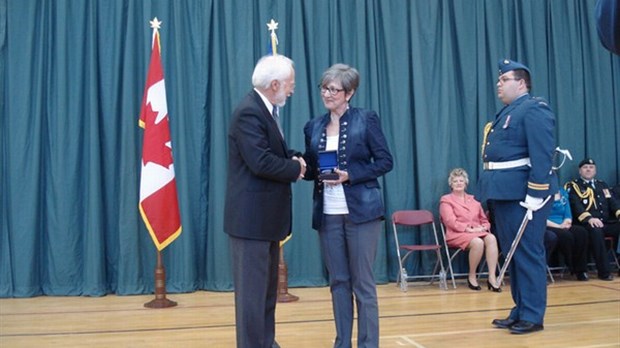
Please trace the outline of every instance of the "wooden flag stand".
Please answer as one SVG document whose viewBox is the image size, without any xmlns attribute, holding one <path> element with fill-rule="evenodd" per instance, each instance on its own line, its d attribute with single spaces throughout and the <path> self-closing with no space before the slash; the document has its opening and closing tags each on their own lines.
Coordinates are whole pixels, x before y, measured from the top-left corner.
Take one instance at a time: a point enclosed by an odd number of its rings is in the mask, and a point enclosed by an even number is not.
<svg viewBox="0 0 620 348">
<path fill-rule="evenodd" d="M 144 307 L 151 308 L 165 308 L 177 306 L 177 302 L 170 300 L 166 298 L 166 286 L 165 282 L 166 280 L 165 271 L 162 260 L 161 251 L 157 249 L 157 263 L 155 271 L 155 299 L 151 300 L 151 301 L 144 304 Z"/>
<path fill-rule="evenodd" d="M 299 300 L 299 297 L 288 293 L 288 289 L 287 268 L 285 261 L 284 262 L 283 246 L 280 246 L 279 256 L 278 275 L 278 283 L 277 302 L 293 302 Z"/>
</svg>

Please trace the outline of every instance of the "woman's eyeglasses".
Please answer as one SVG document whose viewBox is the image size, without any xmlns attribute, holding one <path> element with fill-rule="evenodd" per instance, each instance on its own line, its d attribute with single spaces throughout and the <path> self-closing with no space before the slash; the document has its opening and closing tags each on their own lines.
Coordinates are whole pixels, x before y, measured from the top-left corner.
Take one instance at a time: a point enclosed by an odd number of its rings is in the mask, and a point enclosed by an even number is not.
<svg viewBox="0 0 620 348">
<path fill-rule="evenodd" d="M 340 92 L 344 91 L 344 89 L 339 89 L 332 87 L 319 86 L 321 85 L 317 86 L 320 88 L 321 94 L 323 94 L 326 92 L 328 92 L 330 96 L 334 96 L 338 94 Z"/>
</svg>

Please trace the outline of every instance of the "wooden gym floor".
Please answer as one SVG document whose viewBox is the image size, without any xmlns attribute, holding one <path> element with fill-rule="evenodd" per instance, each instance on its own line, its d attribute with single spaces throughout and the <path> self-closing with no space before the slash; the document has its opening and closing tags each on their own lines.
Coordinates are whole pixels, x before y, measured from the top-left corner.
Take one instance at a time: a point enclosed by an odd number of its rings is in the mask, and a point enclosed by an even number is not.
<svg viewBox="0 0 620 348">
<path fill-rule="evenodd" d="M 620 347 L 620 279 L 609 282 L 599 281 L 592 273 L 593 279 L 584 283 L 566 279 L 558 279 L 548 286 L 548 304 L 544 331 L 526 335 L 511 335 L 508 331 L 494 328 L 490 325 L 492 319 L 506 317 L 512 305 L 508 280 L 503 292 L 499 294 L 484 290 L 477 292 L 469 290 L 463 280 L 459 280 L 457 289 L 439 290 L 437 285 L 425 283 L 410 283 L 408 292 L 404 293 L 393 283 L 378 286 L 380 317 L 381 347 L 593 347 Z M 169 294 L 168 298 L 179 303 L 177 307 L 163 309 L 146 309 L 143 304 L 153 299 L 153 295 L 134 296 L 76 297 L 42 297 L 19 299 L 0 299 L 0 347 L 234 347 L 235 339 L 233 294 L 229 292 L 199 292 L 184 294 Z M 334 330 L 329 288 L 290 288 L 289 292 L 300 297 L 298 302 L 278 303 L 277 312 L 276 340 L 283 347 L 329 347 L 333 346 Z"/>
</svg>

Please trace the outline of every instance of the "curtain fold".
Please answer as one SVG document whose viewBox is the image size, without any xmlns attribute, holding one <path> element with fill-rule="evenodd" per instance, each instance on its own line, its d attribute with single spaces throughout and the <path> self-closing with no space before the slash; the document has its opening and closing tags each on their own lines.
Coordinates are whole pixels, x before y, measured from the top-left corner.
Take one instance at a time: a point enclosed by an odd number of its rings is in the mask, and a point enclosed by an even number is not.
<svg viewBox="0 0 620 348">
<path fill-rule="evenodd" d="M 533 95 L 547 99 L 556 114 L 558 146 L 570 149 L 575 159 L 559 172 L 563 183 L 577 175 L 577 162 L 586 155 L 597 159 L 599 178 L 614 186 L 620 179 L 620 59 L 603 48 L 597 36 L 593 0 L 359 1 L 302 0 L 219 1 L 209 0 L 151 1 L 107 0 L 37 2 L 18 0 L 0 0 L 0 297 L 22 297 L 42 295 L 72 295 L 139 294 L 153 292 L 156 250 L 138 212 L 139 177 L 142 141 L 138 120 L 151 46 L 150 20 L 156 16 L 161 20 L 162 53 L 183 232 L 163 253 L 168 292 L 188 292 L 197 290 L 228 291 L 232 289 L 228 239 L 222 228 L 226 178 L 227 129 L 233 108 L 251 88 L 251 75 L 255 62 L 268 51 L 269 33 L 266 25 L 272 18 L 278 22 L 279 53 L 292 57 L 296 66 L 296 90 L 280 113 L 288 146 L 303 152 L 303 127 L 309 119 L 325 113 L 317 86 L 323 70 L 340 61 L 359 69 L 362 81 L 351 104 L 377 111 L 394 157 L 394 170 L 381 179 L 387 213 L 374 270 L 378 282 L 395 281 L 398 266 L 389 215 L 397 209 L 429 209 L 437 216 L 439 197 L 448 192 L 447 176 L 452 167 L 464 167 L 470 174 L 469 192 L 474 193 L 480 169 L 480 145 L 483 127 L 501 107 L 495 92 L 498 60 L 507 57 L 526 63 L 533 73 Z M 317 232 L 311 229 L 312 183 L 294 183 L 293 237 L 284 247 L 290 287 L 327 285 L 327 275 L 322 261 Z M 428 273 L 434 263 L 431 255 L 415 255 L 407 266 L 409 275 Z"/>
</svg>

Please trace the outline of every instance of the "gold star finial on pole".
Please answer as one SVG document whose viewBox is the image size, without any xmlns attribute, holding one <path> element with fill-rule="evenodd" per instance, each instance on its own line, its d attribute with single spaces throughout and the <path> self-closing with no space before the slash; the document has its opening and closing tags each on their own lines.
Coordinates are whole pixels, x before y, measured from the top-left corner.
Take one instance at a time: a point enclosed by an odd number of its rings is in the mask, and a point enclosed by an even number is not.
<svg viewBox="0 0 620 348">
<path fill-rule="evenodd" d="M 272 20 L 268 24 L 267 22 L 268 30 L 271 31 L 271 42 L 272 54 L 275 55 L 277 54 L 277 47 L 278 41 L 277 36 L 275 32 L 278 28 L 278 23 L 277 21 L 276 23 L 274 19 L 270 19 Z"/>
<path fill-rule="evenodd" d="M 154 19 L 150 21 L 151 27 L 151 28 L 156 29 L 160 29 L 160 27 L 162 23 L 163 22 L 159 21 L 157 17 L 154 17 Z"/>
</svg>

